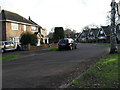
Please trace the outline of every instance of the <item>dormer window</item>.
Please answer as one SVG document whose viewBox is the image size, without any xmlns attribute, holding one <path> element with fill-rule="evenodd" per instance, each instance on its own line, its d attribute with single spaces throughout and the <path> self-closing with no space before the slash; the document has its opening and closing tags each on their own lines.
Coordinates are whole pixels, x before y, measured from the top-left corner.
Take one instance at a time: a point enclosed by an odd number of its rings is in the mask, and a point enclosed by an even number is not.
<svg viewBox="0 0 120 90">
<path fill-rule="evenodd" d="M 118 25 L 119 31 L 120 29 L 120 25 Z"/>
</svg>

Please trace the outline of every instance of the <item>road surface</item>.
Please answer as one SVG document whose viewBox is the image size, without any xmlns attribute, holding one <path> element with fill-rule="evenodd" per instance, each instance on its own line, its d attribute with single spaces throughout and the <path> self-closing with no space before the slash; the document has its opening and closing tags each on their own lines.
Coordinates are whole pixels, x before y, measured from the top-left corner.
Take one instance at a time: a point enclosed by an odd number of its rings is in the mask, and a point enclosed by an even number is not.
<svg viewBox="0 0 120 90">
<path fill-rule="evenodd" d="M 105 46 L 94 44 L 78 44 L 78 48 L 75 50 L 69 51 L 71 50 L 63 51 L 55 51 L 39 53 L 33 55 L 28 57 L 24 57 L 19 59 L 7 60 L 3 61 L 2 66 L 2 73 L 3 77 L 2 84 L 3 88 L 56 88 L 64 84 L 71 82 L 71 80 L 79 76 L 80 75 L 87 69 L 92 65 L 96 63 L 96 62 L 100 60 L 98 59 L 108 54 L 109 52 L 109 48 Z"/>
</svg>

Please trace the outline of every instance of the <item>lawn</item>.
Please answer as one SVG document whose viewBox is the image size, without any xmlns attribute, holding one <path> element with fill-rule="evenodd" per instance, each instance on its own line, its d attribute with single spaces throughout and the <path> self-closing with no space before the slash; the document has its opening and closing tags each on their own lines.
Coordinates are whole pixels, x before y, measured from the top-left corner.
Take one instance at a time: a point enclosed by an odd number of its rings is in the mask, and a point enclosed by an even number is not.
<svg viewBox="0 0 120 90">
<path fill-rule="evenodd" d="M 55 48 L 50 48 L 47 50 L 51 51 L 55 51 L 58 50 L 58 47 L 53 47 Z"/>
<path fill-rule="evenodd" d="M 118 60 L 120 60 L 120 55 L 116 54 L 112 55 L 108 55 L 107 58 L 101 59 L 100 62 L 96 63 L 93 67 L 89 68 L 86 72 L 84 72 L 80 78 L 76 80 L 74 80 L 70 86 L 67 87 L 72 88 L 118 88 L 119 82 L 118 80 L 120 79 L 118 71 L 120 70 Z"/>
<path fill-rule="evenodd" d="M 8 56 L 0 57 L 0 60 L 7 60 L 15 58 L 19 58 L 23 56 L 21 55 L 12 55 Z"/>
<path fill-rule="evenodd" d="M 108 46 L 110 47 L 112 45 L 109 43 L 96 43 L 98 44 Z"/>
</svg>

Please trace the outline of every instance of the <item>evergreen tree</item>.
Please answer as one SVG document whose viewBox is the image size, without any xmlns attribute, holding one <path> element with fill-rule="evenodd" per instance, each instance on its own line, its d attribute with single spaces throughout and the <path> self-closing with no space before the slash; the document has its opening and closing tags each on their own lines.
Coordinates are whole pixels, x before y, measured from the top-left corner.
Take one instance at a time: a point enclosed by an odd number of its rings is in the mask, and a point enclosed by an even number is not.
<svg viewBox="0 0 120 90">
<path fill-rule="evenodd" d="M 56 44 L 59 40 L 64 38 L 64 31 L 63 27 L 55 27 L 53 35 L 53 39 Z"/>
</svg>

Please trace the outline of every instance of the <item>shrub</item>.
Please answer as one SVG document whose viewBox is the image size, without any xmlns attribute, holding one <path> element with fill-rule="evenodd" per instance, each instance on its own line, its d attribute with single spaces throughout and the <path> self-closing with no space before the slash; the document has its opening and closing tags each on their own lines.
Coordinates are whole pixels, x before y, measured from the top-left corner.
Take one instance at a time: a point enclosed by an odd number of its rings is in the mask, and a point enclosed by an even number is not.
<svg viewBox="0 0 120 90">
<path fill-rule="evenodd" d="M 37 43 L 38 42 L 37 37 L 35 34 L 31 34 L 30 32 L 26 32 L 26 33 L 21 34 L 21 38 L 20 41 L 22 45 L 26 45 L 30 43 L 30 44 L 35 46 Z"/>
</svg>

